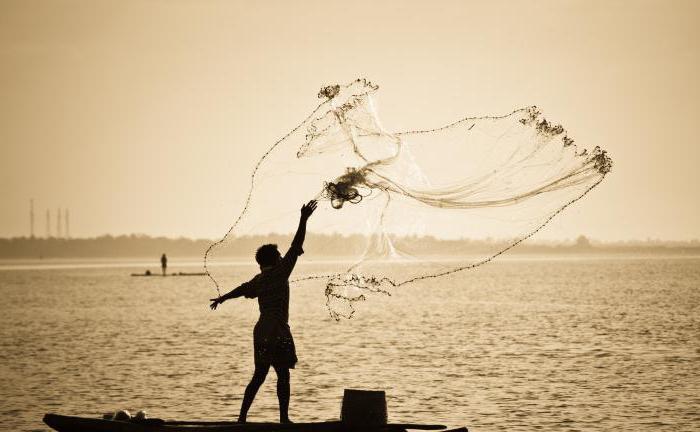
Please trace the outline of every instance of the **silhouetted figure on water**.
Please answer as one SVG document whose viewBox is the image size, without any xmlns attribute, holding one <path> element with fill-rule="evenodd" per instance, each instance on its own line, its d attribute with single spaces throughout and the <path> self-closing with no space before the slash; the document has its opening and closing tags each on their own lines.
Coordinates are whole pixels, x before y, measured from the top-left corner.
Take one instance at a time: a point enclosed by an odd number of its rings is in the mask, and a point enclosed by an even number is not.
<svg viewBox="0 0 700 432">
<path fill-rule="evenodd" d="M 167 254 L 163 253 L 160 259 L 161 262 L 162 274 L 164 276 L 166 275 L 167 265 L 168 260 L 166 255 Z"/>
<path fill-rule="evenodd" d="M 290 393 L 290 369 L 294 369 L 297 359 L 294 342 L 288 322 L 289 312 L 289 286 L 288 279 L 296 263 L 297 259 L 303 252 L 302 248 L 305 236 L 307 221 L 316 208 L 317 202 L 313 200 L 302 206 L 299 225 L 288 252 L 282 257 L 275 244 L 262 245 L 257 251 L 255 257 L 262 271 L 249 281 L 244 283 L 223 296 L 212 300 L 211 307 L 214 311 L 218 305 L 229 299 L 243 296 L 258 299 L 260 317 L 254 329 L 254 350 L 255 372 L 245 391 L 238 421 L 245 422 L 250 407 L 271 366 L 275 369 L 277 376 L 277 394 L 279 401 L 280 423 L 290 423 L 288 412 Z"/>
</svg>

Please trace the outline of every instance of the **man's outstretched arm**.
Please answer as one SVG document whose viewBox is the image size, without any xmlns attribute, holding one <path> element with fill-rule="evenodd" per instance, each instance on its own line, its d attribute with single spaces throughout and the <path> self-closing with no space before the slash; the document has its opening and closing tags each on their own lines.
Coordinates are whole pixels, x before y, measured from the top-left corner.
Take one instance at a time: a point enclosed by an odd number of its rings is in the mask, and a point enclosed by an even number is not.
<svg viewBox="0 0 700 432">
<path fill-rule="evenodd" d="M 301 251 L 305 239 L 306 229 L 307 222 L 309 218 L 313 213 L 317 206 L 317 200 L 311 200 L 306 204 L 302 206 L 301 210 L 301 214 L 298 228 L 292 242 L 290 249 Z"/>
<path fill-rule="evenodd" d="M 227 300 L 244 296 L 247 291 L 248 285 L 249 284 L 245 283 L 240 285 L 229 292 L 217 298 L 210 299 L 211 303 L 210 308 L 214 311 L 220 303 L 221 304 Z"/>
</svg>

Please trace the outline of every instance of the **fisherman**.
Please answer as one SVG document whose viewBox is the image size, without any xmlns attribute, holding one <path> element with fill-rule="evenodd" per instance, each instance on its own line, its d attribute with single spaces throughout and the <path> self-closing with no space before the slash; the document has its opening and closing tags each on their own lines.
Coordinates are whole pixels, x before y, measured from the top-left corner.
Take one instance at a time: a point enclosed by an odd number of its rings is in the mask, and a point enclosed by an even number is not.
<svg viewBox="0 0 700 432">
<path fill-rule="evenodd" d="M 166 276 L 167 264 L 168 260 L 166 255 L 167 254 L 163 253 L 160 259 L 162 271 L 162 275 L 165 276 Z"/>
<path fill-rule="evenodd" d="M 294 342 L 288 322 L 289 314 L 289 285 L 288 280 L 298 258 L 303 252 L 302 246 L 305 238 L 307 221 L 317 207 L 317 202 L 313 200 L 302 206 L 299 225 L 290 247 L 286 254 L 282 257 L 275 244 L 265 244 L 257 249 L 255 258 L 260 267 L 261 272 L 251 279 L 224 295 L 211 300 L 211 309 L 215 310 L 218 306 L 227 300 L 239 297 L 258 298 L 260 317 L 254 328 L 254 354 L 255 370 L 252 378 L 245 391 L 238 422 L 245 423 L 248 411 L 271 366 L 275 369 L 277 376 L 277 392 L 280 414 L 280 423 L 291 423 L 288 413 L 290 394 L 290 369 L 294 369 L 297 359 Z"/>
</svg>

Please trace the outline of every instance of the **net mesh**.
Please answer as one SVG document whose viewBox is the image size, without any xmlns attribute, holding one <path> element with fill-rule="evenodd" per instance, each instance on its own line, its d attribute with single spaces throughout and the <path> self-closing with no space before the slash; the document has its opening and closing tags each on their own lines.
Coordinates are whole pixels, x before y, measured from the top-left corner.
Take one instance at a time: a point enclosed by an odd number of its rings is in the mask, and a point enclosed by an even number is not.
<svg viewBox="0 0 700 432">
<path fill-rule="evenodd" d="M 390 132 L 381 126 L 372 97 L 379 87 L 361 78 L 345 86 L 327 86 L 319 92 L 320 103 L 305 120 L 276 143 L 259 160 L 252 173 L 250 190 L 242 211 L 223 238 L 211 246 L 205 255 L 205 269 L 216 287 L 234 287 L 252 276 L 223 265 L 227 260 L 242 253 L 252 258 L 256 248 L 264 243 L 279 243 L 282 250 L 297 227 L 299 205 L 313 198 L 320 200 L 318 209 L 308 224 L 306 249 L 319 265 L 297 265 L 292 282 L 310 281 L 323 285 L 330 314 L 336 319 L 353 316 L 355 302 L 365 300 L 372 293 L 390 294 L 396 287 L 481 266 L 535 234 L 565 208 L 580 199 L 599 184 L 610 170 L 613 162 L 599 146 L 589 150 L 578 148 L 562 126 L 548 122 L 536 107 L 521 108 L 502 116 L 468 117 L 436 129 Z"/>
</svg>

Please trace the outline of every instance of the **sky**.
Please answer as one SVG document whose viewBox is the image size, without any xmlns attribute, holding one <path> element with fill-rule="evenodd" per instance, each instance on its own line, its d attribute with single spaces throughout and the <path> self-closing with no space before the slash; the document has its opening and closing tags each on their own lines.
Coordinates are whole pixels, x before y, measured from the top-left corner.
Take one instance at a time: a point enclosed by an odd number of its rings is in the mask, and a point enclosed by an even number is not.
<svg viewBox="0 0 700 432">
<path fill-rule="evenodd" d="M 518 108 L 537 104 L 548 118 L 563 124 L 579 146 L 605 148 L 616 163 L 602 185 L 557 218 L 536 238 L 567 239 L 582 234 L 603 241 L 646 239 L 687 240 L 700 237 L 700 147 L 695 128 L 700 111 L 700 3 L 692 1 L 264 1 L 4 1 L 0 2 L 0 237 L 29 235 L 29 199 L 35 200 L 35 235 L 44 236 L 47 208 L 51 213 L 51 229 L 54 234 L 56 209 L 69 208 L 71 237 L 140 233 L 154 235 L 216 238 L 222 236 L 242 207 L 254 165 L 265 150 L 298 123 L 319 103 L 316 94 L 321 86 L 366 77 L 381 87 L 375 98 L 385 127 L 391 130 L 432 128 L 466 116 L 504 114 Z"/>
</svg>

